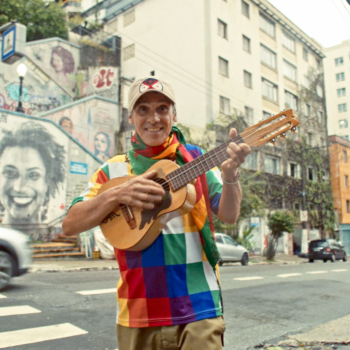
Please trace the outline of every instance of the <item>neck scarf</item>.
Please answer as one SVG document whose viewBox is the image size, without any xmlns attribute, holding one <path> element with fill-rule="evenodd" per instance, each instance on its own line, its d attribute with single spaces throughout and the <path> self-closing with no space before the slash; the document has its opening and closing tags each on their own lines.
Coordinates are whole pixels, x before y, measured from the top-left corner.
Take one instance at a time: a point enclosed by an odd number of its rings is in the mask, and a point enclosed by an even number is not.
<svg viewBox="0 0 350 350">
<path fill-rule="evenodd" d="M 147 171 L 155 163 L 162 159 L 166 159 L 175 161 L 181 166 L 193 160 L 192 156 L 188 152 L 185 147 L 186 142 L 184 136 L 178 128 L 173 126 L 170 134 L 166 140 L 162 145 L 154 147 L 148 146 L 142 141 L 138 134 L 134 135 L 131 140 L 133 148 L 128 153 L 128 158 L 135 174 L 139 175 Z M 202 245 L 209 262 L 214 270 L 220 256 L 216 244 L 213 232 L 213 227 L 209 226 L 208 213 L 210 208 L 208 188 L 205 173 L 199 177 L 200 181 L 196 181 L 195 188 L 197 197 L 195 205 L 191 212 L 194 220 L 200 232 Z"/>
</svg>

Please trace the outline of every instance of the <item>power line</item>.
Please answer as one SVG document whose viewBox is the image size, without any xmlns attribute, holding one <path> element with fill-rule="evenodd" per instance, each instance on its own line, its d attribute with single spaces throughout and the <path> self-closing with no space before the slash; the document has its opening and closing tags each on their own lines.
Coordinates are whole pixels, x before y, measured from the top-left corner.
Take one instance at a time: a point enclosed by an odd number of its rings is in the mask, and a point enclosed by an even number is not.
<svg viewBox="0 0 350 350">
<path fill-rule="evenodd" d="M 336 8 L 342 17 L 349 28 L 350 28 L 350 25 L 343 15 L 342 13 L 336 5 L 335 1 L 333 0 L 332 1 L 333 3 Z"/>
</svg>

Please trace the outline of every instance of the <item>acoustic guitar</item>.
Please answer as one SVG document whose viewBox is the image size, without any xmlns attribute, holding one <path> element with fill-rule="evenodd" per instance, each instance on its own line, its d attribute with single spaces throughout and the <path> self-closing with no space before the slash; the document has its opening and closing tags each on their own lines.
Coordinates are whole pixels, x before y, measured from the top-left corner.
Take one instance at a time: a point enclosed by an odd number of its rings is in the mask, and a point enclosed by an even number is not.
<svg viewBox="0 0 350 350">
<path fill-rule="evenodd" d="M 233 142 L 237 144 L 245 143 L 251 146 L 261 146 L 269 142 L 274 143 L 277 136 L 285 137 L 288 130 L 295 132 L 299 122 L 295 117 L 291 109 L 289 109 L 247 128 L 240 134 L 217 147 L 180 167 L 171 160 L 160 160 L 147 171 L 156 170 L 157 174 L 152 180 L 160 184 L 166 193 L 161 202 L 156 204 L 152 211 L 121 204 L 106 217 L 100 225 L 102 231 L 108 242 L 117 249 L 139 251 L 149 247 L 156 239 L 167 222 L 167 214 L 178 210 L 178 216 L 191 211 L 196 202 L 196 195 L 193 182 L 197 178 L 211 169 L 221 164 L 229 157 L 226 151 L 229 143 Z M 113 187 L 118 186 L 130 180 L 134 176 L 127 176 L 112 179 L 103 184 L 99 190 L 98 195 Z"/>
</svg>

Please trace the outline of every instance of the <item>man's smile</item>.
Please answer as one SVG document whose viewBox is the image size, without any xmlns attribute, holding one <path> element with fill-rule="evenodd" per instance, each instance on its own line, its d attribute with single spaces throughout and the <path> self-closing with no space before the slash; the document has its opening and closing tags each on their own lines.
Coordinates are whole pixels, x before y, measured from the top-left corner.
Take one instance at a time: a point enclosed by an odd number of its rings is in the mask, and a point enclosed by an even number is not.
<svg viewBox="0 0 350 350">
<path fill-rule="evenodd" d="M 157 132 L 161 130 L 163 128 L 146 128 L 147 131 L 152 132 Z"/>
<path fill-rule="evenodd" d="M 34 197 L 29 197 L 9 196 L 10 200 L 17 206 L 22 206 L 24 207 L 30 204 L 34 199 Z"/>
</svg>

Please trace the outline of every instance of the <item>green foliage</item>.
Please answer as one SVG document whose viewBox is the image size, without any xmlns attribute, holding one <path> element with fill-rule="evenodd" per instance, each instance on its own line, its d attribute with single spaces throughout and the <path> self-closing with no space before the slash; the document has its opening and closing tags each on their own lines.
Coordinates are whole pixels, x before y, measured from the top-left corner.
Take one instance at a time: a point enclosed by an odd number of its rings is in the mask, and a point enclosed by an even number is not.
<svg viewBox="0 0 350 350">
<path fill-rule="evenodd" d="M 293 215 L 291 213 L 284 211 L 277 211 L 270 215 L 268 225 L 271 231 L 271 235 L 276 239 L 278 239 L 281 237 L 283 232 L 290 232 L 290 233 L 294 231 L 295 224 L 295 220 Z"/>
<path fill-rule="evenodd" d="M 255 247 L 255 243 L 252 241 L 253 237 L 253 233 L 252 232 L 254 228 L 253 226 L 250 226 L 248 229 L 243 231 L 243 237 L 237 237 L 236 239 L 237 243 L 238 243 L 244 246 L 248 251 L 252 251 Z"/>
<path fill-rule="evenodd" d="M 18 22 L 27 26 L 27 41 L 37 40 L 52 37 L 60 37 L 66 40 L 67 36 L 67 28 L 65 18 L 65 12 L 61 9 L 60 5 L 54 2 L 48 2 L 41 0 L 1 0 L 0 13 L 0 25 L 2 25 L 17 19 Z"/>
</svg>

